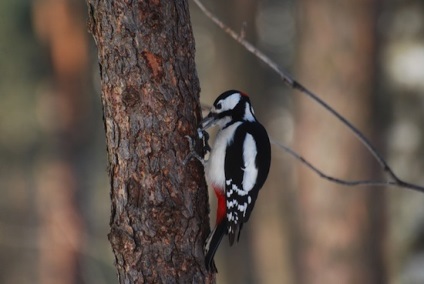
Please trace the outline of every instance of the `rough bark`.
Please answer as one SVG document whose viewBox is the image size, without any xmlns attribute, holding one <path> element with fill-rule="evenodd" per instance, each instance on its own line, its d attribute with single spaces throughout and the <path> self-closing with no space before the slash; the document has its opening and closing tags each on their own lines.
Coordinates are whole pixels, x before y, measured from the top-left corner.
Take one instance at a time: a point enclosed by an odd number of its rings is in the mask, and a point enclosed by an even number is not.
<svg viewBox="0 0 424 284">
<path fill-rule="evenodd" d="M 196 124 L 201 118 L 199 106 L 199 84 L 194 63 L 194 43 L 187 2 L 182 0 L 172 1 L 106 1 L 88 0 L 89 12 L 89 28 L 97 43 L 102 87 L 102 95 L 111 187 L 112 213 L 110 222 L 111 230 L 109 237 L 116 260 L 116 266 L 120 283 L 210 283 L 214 278 L 204 270 L 203 244 L 209 229 L 207 191 L 200 163 L 193 161 L 184 167 L 183 161 L 188 153 L 188 145 L 184 135 L 194 136 Z"/>
<path fill-rule="evenodd" d="M 384 200 L 381 190 L 374 188 L 347 188 L 326 182 L 307 169 L 302 165 L 298 165 L 299 218 L 298 223 L 300 230 L 298 257 L 298 283 L 385 283 L 383 259 L 383 208 Z M 354 0 L 328 1 L 305 0 L 298 2 L 299 18 L 298 78 L 344 115 L 368 136 L 373 136 L 376 131 L 373 122 L 373 100 L 375 73 L 375 19 L 375 0 L 358 1 Z M 364 179 L 375 176 L 375 165 L 372 158 L 348 131 L 333 118 L 302 96 L 297 102 L 297 122 L 296 145 L 301 153 L 327 173 L 345 179 Z"/>
</svg>

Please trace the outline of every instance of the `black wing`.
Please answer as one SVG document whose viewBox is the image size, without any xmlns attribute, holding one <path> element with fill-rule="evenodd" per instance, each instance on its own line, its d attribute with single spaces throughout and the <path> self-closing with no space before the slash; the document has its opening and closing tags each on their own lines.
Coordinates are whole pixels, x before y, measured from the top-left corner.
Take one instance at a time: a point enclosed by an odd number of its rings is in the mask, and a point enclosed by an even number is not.
<svg viewBox="0 0 424 284">
<path fill-rule="evenodd" d="M 234 136 L 235 138 L 227 147 L 225 159 L 226 187 L 227 213 L 226 211 L 228 233 L 231 246 L 233 243 L 238 232 L 238 238 L 243 224 L 247 222 L 250 216 L 260 189 L 263 185 L 268 175 L 270 164 L 271 154 L 269 138 L 263 126 L 257 122 L 245 122 L 238 127 Z"/>
</svg>

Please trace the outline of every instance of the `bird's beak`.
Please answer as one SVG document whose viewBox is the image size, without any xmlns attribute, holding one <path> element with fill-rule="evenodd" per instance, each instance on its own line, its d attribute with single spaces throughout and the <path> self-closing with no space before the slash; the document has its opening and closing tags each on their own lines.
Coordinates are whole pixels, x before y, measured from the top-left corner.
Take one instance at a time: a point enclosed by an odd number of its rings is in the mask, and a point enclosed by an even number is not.
<svg viewBox="0 0 424 284">
<path fill-rule="evenodd" d="M 200 123 L 199 128 L 202 130 L 204 130 L 215 125 L 216 120 L 217 116 L 215 113 L 210 112 Z"/>
</svg>

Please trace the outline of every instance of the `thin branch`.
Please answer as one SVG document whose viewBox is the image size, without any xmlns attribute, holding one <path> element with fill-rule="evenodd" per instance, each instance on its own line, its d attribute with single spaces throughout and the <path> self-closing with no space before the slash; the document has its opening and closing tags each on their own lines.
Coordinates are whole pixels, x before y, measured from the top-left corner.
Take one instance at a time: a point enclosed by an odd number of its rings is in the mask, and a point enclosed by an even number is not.
<svg viewBox="0 0 424 284">
<path fill-rule="evenodd" d="M 382 169 L 391 180 L 386 182 L 360 181 L 346 181 L 328 176 L 323 173 L 296 153 L 286 147 L 282 147 L 285 151 L 291 154 L 311 169 L 322 177 L 334 182 L 341 184 L 354 186 L 355 185 L 366 185 L 364 184 L 382 186 L 384 185 L 397 186 L 414 190 L 424 192 L 424 187 L 409 183 L 402 180 L 396 175 L 381 155 L 361 132 L 349 121 L 318 96 L 295 80 L 285 71 L 280 68 L 277 64 L 250 43 L 244 39 L 244 34 L 238 34 L 226 25 L 209 11 L 202 3 L 200 0 L 192 0 L 206 16 L 247 50 L 258 58 L 264 63 L 278 74 L 284 82 L 291 88 L 299 91 L 303 94 L 307 96 L 333 115 L 341 122 L 349 128 L 354 135 L 367 149 L 374 157 L 380 165 Z"/>
<path fill-rule="evenodd" d="M 286 152 L 293 157 L 298 160 L 311 170 L 321 177 L 329 181 L 346 186 L 393 186 L 406 188 L 414 190 L 421 192 L 424 192 L 423 187 L 413 184 L 401 181 L 392 181 L 370 180 L 353 180 L 349 181 L 330 176 L 330 175 L 326 174 L 312 164 L 302 156 L 290 148 L 276 141 L 271 139 L 271 143 L 275 145 Z"/>
<path fill-rule="evenodd" d="M 347 186 L 366 186 L 364 185 L 371 186 L 398 186 L 396 182 L 392 181 L 367 180 L 352 180 L 350 181 L 337 178 L 326 174 L 319 169 L 304 158 L 299 154 L 290 148 L 278 142 L 271 139 L 271 143 L 275 145 L 289 154 L 298 160 L 311 170 L 321 177 L 335 183 Z"/>
</svg>

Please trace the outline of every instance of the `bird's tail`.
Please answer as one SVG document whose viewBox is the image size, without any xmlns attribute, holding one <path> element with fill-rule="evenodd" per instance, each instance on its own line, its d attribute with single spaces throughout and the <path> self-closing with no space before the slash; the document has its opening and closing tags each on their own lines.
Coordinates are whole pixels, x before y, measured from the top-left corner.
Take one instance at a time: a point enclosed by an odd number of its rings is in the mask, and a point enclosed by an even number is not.
<svg viewBox="0 0 424 284">
<path fill-rule="evenodd" d="M 205 244 L 205 261 L 206 269 L 211 272 L 216 273 L 218 272 L 214 261 L 214 256 L 224 235 L 226 234 L 227 229 L 227 225 L 224 219 L 223 221 L 216 225 L 215 227 L 208 237 Z"/>
</svg>

